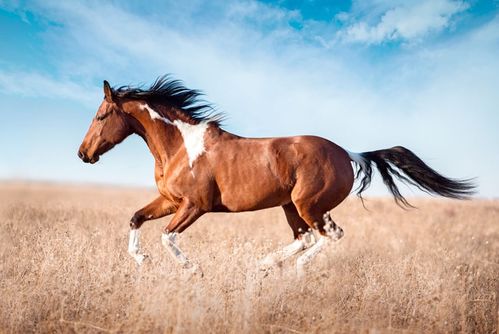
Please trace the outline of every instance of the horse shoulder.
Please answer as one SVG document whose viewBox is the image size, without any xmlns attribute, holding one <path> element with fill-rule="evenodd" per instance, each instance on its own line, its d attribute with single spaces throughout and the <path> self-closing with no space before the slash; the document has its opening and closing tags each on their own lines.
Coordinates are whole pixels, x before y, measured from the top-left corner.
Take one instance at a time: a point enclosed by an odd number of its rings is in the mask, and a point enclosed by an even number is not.
<svg viewBox="0 0 499 334">
<path fill-rule="evenodd" d="M 185 198 L 187 198 L 198 205 L 204 210 L 209 211 L 211 207 L 212 197 L 214 186 L 214 182 L 209 167 L 207 167 L 207 157 L 203 154 L 191 166 L 185 161 L 185 157 L 176 156 L 165 169 L 163 179 L 157 184 L 161 184 L 160 192 L 168 194 L 179 201 Z"/>
</svg>

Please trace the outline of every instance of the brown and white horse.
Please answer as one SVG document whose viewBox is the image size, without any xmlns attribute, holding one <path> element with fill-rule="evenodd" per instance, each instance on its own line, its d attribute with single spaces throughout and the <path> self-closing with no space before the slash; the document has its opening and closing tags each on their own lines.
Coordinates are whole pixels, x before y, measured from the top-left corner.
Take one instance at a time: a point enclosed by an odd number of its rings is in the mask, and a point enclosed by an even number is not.
<svg viewBox="0 0 499 334">
<path fill-rule="evenodd" d="M 261 261 L 263 266 L 270 266 L 309 248 L 297 261 L 299 271 L 331 240 L 337 240 L 343 236 L 343 230 L 331 220 L 329 212 L 349 195 L 356 177 L 360 179 L 358 195 L 370 185 L 373 162 L 399 205 L 411 206 L 398 190 L 392 175 L 427 192 L 453 198 L 464 198 L 472 193 L 473 185 L 468 181 L 448 179 L 434 171 L 408 149 L 399 146 L 388 149 L 361 153 L 351 153 L 326 139 L 314 136 L 300 136 L 280 138 L 244 138 L 225 131 L 220 126 L 220 115 L 212 113 L 210 105 L 200 101 L 198 91 L 185 88 L 181 82 L 165 76 L 160 78 L 148 89 L 125 87 L 113 88 L 104 80 L 104 98 L 77 153 L 84 162 L 95 163 L 101 156 L 134 132 L 143 138 L 155 159 L 155 180 L 160 194 L 155 200 L 134 214 L 130 223 L 129 253 L 140 265 L 146 256 L 139 249 L 139 229 L 145 221 L 174 214 L 173 219 L 163 228 L 162 243 L 177 261 L 187 267 L 194 267 L 176 244 L 175 238 L 206 212 L 239 212 L 281 206 L 293 233 L 295 241 L 281 250 L 269 255 Z M 352 162 L 359 168 L 355 177 Z M 406 174 L 400 174 L 394 167 Z"/>
</svg>

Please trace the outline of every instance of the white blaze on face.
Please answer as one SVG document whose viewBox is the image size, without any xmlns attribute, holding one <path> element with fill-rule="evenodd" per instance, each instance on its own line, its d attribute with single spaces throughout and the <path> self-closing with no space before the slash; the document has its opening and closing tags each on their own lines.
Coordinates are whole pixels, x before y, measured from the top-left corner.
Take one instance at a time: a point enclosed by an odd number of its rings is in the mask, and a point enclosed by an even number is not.
<svg viewBox="0 0 499 334">
<path fill-rule="evenodd" d="M 184 146 L 188 155 L 189 165 L 192 168 L 194 161 L 201 155 L 205 152 L 204 135 L 208 126 L 208 122 L 201 122 L 198 124 L 190 124 L 183 122 L 179 120 L 172 122 L 168 119 L 162 116 L 153 109 L 146 104 L 142 104 L 140 109 L 148 111 L 151 119 L 156 120 L 154 119 L 160 120 L 167 124 L 173 125 L 177 127 L 181 134 L 184 142 Z"/>
</svg>

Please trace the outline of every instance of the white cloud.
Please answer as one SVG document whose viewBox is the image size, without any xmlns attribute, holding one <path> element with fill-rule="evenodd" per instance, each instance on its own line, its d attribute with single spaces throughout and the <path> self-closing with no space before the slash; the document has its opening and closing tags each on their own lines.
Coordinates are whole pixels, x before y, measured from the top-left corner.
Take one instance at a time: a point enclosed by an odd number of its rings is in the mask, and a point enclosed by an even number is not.
<svg viewBox="0 0 499 334">
<path fill-rule="evenodd" d="M 451 24 L 451 20 L 455 15 L 468 9 L 469 5 L 462 1 L 444 0 L 423 0 L 419 1 L 409 1 L 395 5 L 382 13 L 379 22 L 372 24 L 366 20 L 355 21 L 337 33 L 337 38 L 343 41 L 375 44 L 396 40 L 409 41 L 416 41 L 425 37 L 429 34 L 439 32 L 446 28 Z M 385 2 L 381 4 L 385 7 L 388 4 Z M 345 13 L 341 16 L 345 20 Z"/>
<path fill-rule="evenodd" d="M 5 94 L 10 94 L 27 97 L 39 97 L 55 99 L 60 98 L 78 101 L 89 106 L 95 104 L 95 99 L 97 95 L 95 87 L 85 87 L 78 83 L 65 79 L 57 79 L 45 74 L 37 72 L 13 71 L 2 71 L 0 74 L 0 91 Z"/>
</svg>

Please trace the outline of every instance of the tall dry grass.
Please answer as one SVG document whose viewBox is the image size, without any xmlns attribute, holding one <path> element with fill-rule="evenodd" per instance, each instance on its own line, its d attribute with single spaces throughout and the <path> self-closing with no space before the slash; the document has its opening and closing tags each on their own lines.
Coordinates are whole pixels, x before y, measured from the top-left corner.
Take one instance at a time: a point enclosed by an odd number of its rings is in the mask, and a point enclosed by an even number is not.
<svg viewBox="0 0 499 334">
<path fill-rule="evenodd" d="M 221 333 L 335 333 L 380 332 L 384 333 L 461 332 L 497 333 L 498 323 L 499 231 L 499 202 L 480 200 L 464 202 L 423 199 L 413 201 L 420 209 L 405 211 L 395 206 L 391 199 L 370 199 L 367 203 L 369 211 L 364 210 L 358 200 L 351 198 L 333 212 L 333 217 L 345 230 L 345 237 L 318 256 L 308 268 L 307 276 L 300 280 L 294 273 L 295 258 L 266 274 L 257 270 L 256 261 L 267 253 L 291 241 L 291 233 L 279 208 L 259 212 L 235 214 L 207 214 L 180 237 L 180 243 L 190 257 L 203 266 L 204 277 L 190 276 L 174 264 L 160 244 L 160 229 L 169 218 L 146 223 L 142 230 L 142 247 L 152 258 L 141 267 L 137 267 L 126 251 L 129 219 L 134 211 L 155 197 L 154 191 L 108 188 L 5 183 L 0 185 L 1 216 L 0 239 L 0 327 L 2 332 L 64 332 L 93 333 L 104 332 Z"/>
</svg>

